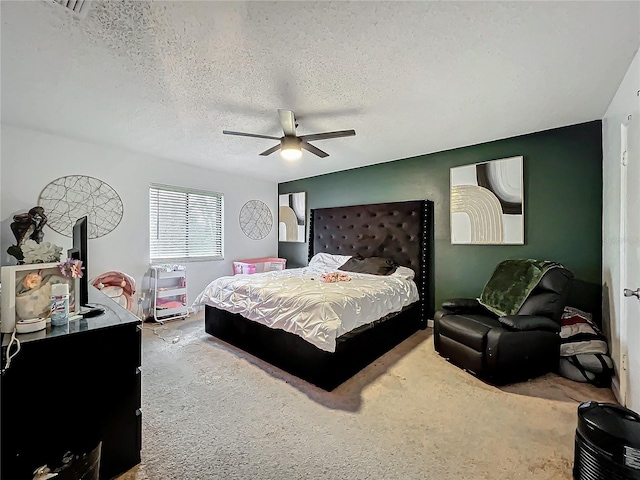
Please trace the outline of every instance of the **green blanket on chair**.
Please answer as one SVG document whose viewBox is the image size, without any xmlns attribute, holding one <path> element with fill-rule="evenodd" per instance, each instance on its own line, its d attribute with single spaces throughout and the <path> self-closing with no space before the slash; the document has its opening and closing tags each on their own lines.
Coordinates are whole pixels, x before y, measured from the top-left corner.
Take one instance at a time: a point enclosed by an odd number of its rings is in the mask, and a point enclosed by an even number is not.
<svg viewBox="0 0 640 480">
<path fill-rule="evenodd" d="M 492 276 L 485 286 L 478 300 L 481 304 L 492 312 L 499 316 L 515 315 L 549 269 L 563 267 L 560 263 L 527 259 L 519 259 L 517 260 L 507 260 L 500 263 L 496 268 Z"/>
</svg>

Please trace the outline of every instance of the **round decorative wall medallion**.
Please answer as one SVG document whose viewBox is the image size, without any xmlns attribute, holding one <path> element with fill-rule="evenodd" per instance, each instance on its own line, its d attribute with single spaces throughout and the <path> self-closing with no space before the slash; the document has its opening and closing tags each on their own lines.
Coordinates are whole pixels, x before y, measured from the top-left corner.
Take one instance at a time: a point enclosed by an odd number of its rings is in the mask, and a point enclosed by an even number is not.
<svg viewBox="0 0 640 480">
<path fill-rule="evenodd" d="M 271 230 L 273 223 L 273 217 L 269 208 L 264 202 L 257 200 L 249 200 L 241 209 L 239 217 L 240 226 L 244 234 L 248 237 L 254 240 L 259 240 L 265 238 Z"/>
<path fill-rule="evenodd" d="M 56 179 L 47 185 L 40 194 L 38 204 L 43 207 L 48 219 L 47 225 L 56 232 L 67 237 L 72 237 L 73 226 L 77 219 L 84 216 L 88 216 L 88 237 L 92 239 L 101 237 L 113 231 L 119 224 L 123 216 L 123 203 L 116 191 L 110 186 L 97 178 L 81 175 L 71 175 Z"/>
</svg>

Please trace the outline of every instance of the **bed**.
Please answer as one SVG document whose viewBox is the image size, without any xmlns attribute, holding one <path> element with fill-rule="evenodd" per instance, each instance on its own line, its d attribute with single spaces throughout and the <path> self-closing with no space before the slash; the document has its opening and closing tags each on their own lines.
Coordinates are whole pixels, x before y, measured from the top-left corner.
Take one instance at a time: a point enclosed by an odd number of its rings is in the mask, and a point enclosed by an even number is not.
<svg viewBox="0 0 640 480">
<path fill-rule="evenodd" d="M 350 256 L 358 254 L 364 257 L 380 256 L 389 258 L 399 265 L 412 269 L 415 274 L 414 280 L 418 293 L 417 301 L 395 313 L 391 313 L 340 335 L 335 340 L 335 351 L 327 351 L 293 333 L 261 324 L 232 312 L 206 304 L 205 309 L 205 331 L 218 338 L 326 390 L 332 390 L 377 358 L 426 325 L 428 313 L 431 309 L 430 274 L 433 214 L 432 201 L 411 201 L 327 208 L 311 210 L 308 259 L 319 253 Z"/>
</svg>

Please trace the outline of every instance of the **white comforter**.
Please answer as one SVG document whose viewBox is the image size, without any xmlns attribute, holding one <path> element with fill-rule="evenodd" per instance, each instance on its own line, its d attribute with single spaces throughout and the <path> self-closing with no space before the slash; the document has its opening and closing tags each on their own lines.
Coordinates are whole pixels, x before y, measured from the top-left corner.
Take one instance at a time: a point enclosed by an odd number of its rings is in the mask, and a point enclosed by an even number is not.
<svg viewBox="0 0 640 480">
<path fill-rule="evenodd" d="M 270 327 L 284 330 L 296 334 L 322 350 L 334 352 L 337 337 L 362 325 L 370 323 L 417 301 L 419 296 L 411 270 L 401 267 L 393 275 L 381 276 L 347 272 L 352 281 L 333 283 L 321 283 L 320 274 L 336 271 L 335 268 L 316 264 L 309 267 L 257 274 L 222 277 L 215 280 L 195 299 L 194 306 L 210 305 L 242 316 Z"/>
</svg>

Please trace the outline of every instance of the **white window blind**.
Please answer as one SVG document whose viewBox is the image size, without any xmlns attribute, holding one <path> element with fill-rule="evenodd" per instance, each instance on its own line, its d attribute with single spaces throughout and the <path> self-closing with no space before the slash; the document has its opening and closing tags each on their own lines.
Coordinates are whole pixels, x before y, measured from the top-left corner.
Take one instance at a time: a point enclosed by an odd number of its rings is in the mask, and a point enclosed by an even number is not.
<svg viewBox="0 0 640 480">
<path fill-rule="evenodd" d="M 223 195 L 219 193 L 202 191 L 185 188 L 152 184 L 149 191 L 150 219 L 150 256 L 152 261 L 205 260 L 223 259 Z"/>
</svg>

